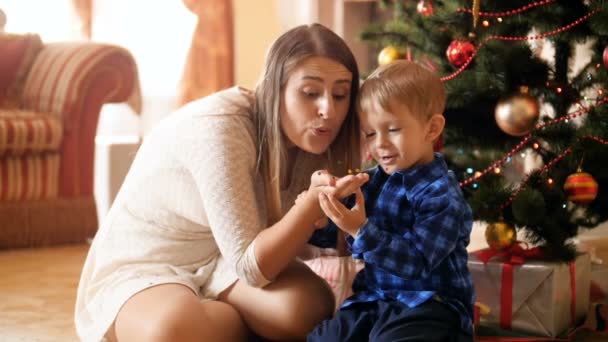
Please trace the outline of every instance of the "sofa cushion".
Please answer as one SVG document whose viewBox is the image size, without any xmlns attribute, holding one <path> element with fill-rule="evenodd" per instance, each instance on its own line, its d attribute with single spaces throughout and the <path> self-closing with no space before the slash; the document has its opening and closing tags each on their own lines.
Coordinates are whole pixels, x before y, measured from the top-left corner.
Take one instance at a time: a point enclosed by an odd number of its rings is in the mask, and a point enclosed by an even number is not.
<svg viewBox="0 0 608 342">
<path fill-rule="evenodd" d="M 21 35 L 17 34 L 0 33 L 0 65 L 0 108 L 19 108 L 22 89 L 31 66 L 35 58 L 42 49 L 43 44 L 39 36 L 35 34 L 25 34 Z"/>
<path fill-rule="evenodd" d="M 8 201 L 39 200 L 44 199 L 57 198 L 59 185 L 60 153 L 43 153 L 34 155 L 26 155 L 18 157 L 0 157 L 0 201 Z"/>
<path fill-rule="evenodd" d="M 63 130 L 61 118 L 59 116 L 52 114 L 13 109 L 9 110 L 0 109 L 0 156 L 9 155 L 15 156 L 30 153 L 37 153 L 51 151 L 58 151 L 61 145 Z"/>
</svg>

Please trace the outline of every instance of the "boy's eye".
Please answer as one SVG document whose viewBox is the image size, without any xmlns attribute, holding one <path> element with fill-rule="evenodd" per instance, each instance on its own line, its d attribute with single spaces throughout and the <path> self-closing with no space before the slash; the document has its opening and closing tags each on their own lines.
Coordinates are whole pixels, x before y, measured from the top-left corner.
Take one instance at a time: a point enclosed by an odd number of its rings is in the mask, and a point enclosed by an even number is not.
<svg viewBox="0 0 608 342">
<path fill-rule="evenodd" d="M 391 128 L 387 131 L 392 132 L 398 132 L 402 129 L 400 128 Z"/>
<path fill-rule="evenodd" d="M 368 133 L 364 133 L 366 138 L 370 138 L 374 136 L 375 136 L 375 132 L 370 132 Z"/>
</svg>

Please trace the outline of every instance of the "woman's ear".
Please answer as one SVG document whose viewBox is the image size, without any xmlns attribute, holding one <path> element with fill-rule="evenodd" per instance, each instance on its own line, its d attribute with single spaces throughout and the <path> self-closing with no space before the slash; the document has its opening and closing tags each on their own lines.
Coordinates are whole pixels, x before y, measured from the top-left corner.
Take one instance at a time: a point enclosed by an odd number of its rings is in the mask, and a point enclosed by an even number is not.
<svg viewBox="0 0 608 342">
<path fill-rule="evenodd" d="M 428 126 L 427 135 L 426 137 L 428 141 L 435 141 L 441 134 L 445 126 L 445 119 L 443 115 L 441 114 L 433 114 L 431 118 L 429 119 Z"/>
</svg>

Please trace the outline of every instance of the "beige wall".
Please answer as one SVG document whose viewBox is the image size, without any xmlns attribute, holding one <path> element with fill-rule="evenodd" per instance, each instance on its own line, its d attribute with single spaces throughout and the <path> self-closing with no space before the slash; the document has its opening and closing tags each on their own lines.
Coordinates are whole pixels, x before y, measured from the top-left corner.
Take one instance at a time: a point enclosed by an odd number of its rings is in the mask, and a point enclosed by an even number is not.
<svg viewBox="0 0 608 342">
<path fill-rule="evenodd" d="M 235 80 L 236 84 L 252 89 L 255 85 L 262 70 L 263 62 L 267 49 L 270 45 L 282 32 L 279 19 L 277 7 L 277 0 L 234 0 L 233 5 L 235 25 Z"/>
</svg>

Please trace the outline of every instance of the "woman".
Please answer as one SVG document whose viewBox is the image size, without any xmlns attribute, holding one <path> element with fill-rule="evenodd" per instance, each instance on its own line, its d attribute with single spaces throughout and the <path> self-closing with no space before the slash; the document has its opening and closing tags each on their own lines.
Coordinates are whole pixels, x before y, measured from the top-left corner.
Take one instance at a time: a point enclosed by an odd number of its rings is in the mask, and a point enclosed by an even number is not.
<svg viewBox="0 0 608 342">
<path fill-rule="evenodd" d="M 95 238 L 84 266 L 78 291 L 75 321 L 81 340 L 140 341 L 245 341 L 252 333 L 273 340 L 303 339 L 314 326 L 333 312 L 333 298 L 330 290 L 320 278 L 294 258 L 315 230 L 314 222 L 323 217 L 318 202 L 318 191 L 332 191 L 342 198 L 366 181 L 365 176 L 346 176 L 336 181 L 330 174 L 340 175 L 359 166 L 359 128 L 354 109 L 359 77 L 355 60 L 345 43 L 326 27 L 316 24 L 294 28 L 274 41 L 268 54 L 263 76 L 254 94 L 237 86 L 192 103 L 165 119 L 147 136 L 109 213 Z M 294 205 L 296 195 L 308 188 L 306 195 Z M 330 172 L 314 171 L 328 168 Z"/>
</svg>

